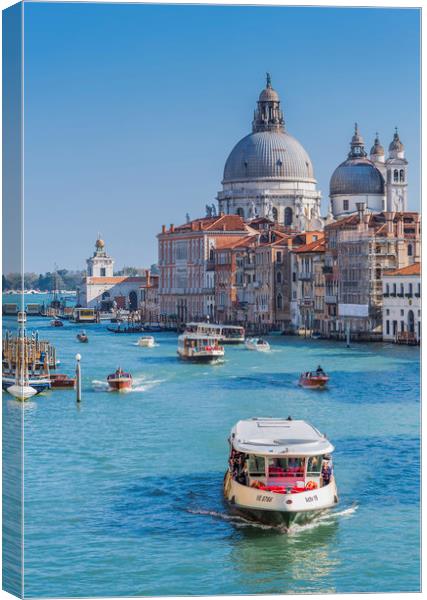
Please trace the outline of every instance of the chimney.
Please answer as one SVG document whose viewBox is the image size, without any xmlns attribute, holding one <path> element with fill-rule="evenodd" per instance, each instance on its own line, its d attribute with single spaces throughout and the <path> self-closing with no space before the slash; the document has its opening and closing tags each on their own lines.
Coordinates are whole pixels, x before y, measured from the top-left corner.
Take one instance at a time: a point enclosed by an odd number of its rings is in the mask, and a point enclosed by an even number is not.
<svg viewBox="0 0 427 600">
<path fill-rule="evenodd" d="M 224 216 L 224 212 L 222 211 L 219 212 L 219 217 L 223 217 Z"/>
<path fill-rule="evenodd" d="M 203 229 L 202 222 L 203 221 L 199 221 L 198 225 L 198 229 L 201 231 Z"/>
<path fill-rule="evenodd" d="M 398 239 L 402 239 L 404 236 L 404 225 L 402 213 L 400 213 L 397 223 L 397 237 Z"/>
<path fill-rule="evenodd" d="M 173 233 L 174 231 L 174 224 L 170 224 L 170 232 Z"/>
<path fill-rule="evenodd" d="M 359 224 L 360 223 L 364 222 L 363 221 L 364 214 L 366 209 L 366 203 L 364 202 L 358 202 L 357 201 L 356 206 L 358 213 Z"/>
<path fill-rule="evenodd" d="M 163 234 L 166 233 L 166 226 L 164 225 L 162 225 L 162 232 Z"/>
<path fill-rule="evenodd" d="M 150 287 L 151 283 L 151 278 L 150 280 L 151 274 L 149 269 L 147 269 L 146 271 L 145 269 L 146 283 L 146 287 Z"/>
<path fill-rule="evenodd" d="M 394 212 L 385 212 L 382 214 L 384 214 L 386 222 L 386 231 L 387 237 L 392 237 L 393 235 L 393 228 Z"/>
</svg>

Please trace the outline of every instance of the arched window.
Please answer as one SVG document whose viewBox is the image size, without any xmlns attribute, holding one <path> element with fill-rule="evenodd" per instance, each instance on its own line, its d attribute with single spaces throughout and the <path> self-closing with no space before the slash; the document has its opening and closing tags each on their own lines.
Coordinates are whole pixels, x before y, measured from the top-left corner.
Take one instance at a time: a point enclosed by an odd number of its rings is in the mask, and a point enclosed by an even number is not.
<svg viewBox="0 0 427 600">
<path fill-rule="evenodd" d="M 394 182 L 398 182 L 399 178 L 399 173 L 397 169 L 395 169 L 394 172 L 393 176 Z"/>
<path fill-rule="evenodd" d="M 290 226 L 292 225 L 293 217 L 293 212 L 291 208 L 290 207 L 286 207 L 285 209 L 284 218 L 284 225 L 286 226 Z"/>
<path fill-rule="evenodd" d="M 400 182 L 404 182 L 405 180 L 405 174 L 403 169 L 401 169 L 400 172 Z"/>
<path fill-rule="evenodd" d="M 282 294 L 278 293 L 276 303 L 277 309 L 281 310 L 283 305 L 283 303 Z"/>
<path fill-rule="evenodd" d="M 408 244 L 407 251 L 408 256 L 412 256 L 413 254 L 413 249 L 412 244 Z"/>
<path fill-rule="evenodd" d="M 209 253 L 209 259 L 212 263 L 214 259 L 214 249 L 215 248 L 211 247 Z"/>
<path fill-rule="evenodd" d="M 273 207 L 272 212 L 273 220 L 277 222 L 278 218 L 278 213 L 277 208 Z"/>
<path fill-rule="evenodd" d="M 278 284 L 282 283 L 282 273 L 279 271 L 278 271 L 276 276 L 276 280 Z"/>
<path fill-rule="evenodd" d="M 243 218 L 244 216 L 244 212 L 243 208 L 239 207 L 238 207 L 236 211 L 236 214 Z"/>
</svg>

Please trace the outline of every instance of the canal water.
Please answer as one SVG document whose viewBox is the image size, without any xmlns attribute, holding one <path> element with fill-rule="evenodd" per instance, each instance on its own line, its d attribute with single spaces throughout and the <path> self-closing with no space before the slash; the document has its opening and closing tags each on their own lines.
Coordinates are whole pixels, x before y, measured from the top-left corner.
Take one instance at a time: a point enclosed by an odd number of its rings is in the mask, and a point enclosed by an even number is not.
<svg viewBox="0 0 427 600">
<path fill-rule="evenodd" d="M 151 349 L 135 346 L 138 335 L 117 335 L 107 332 L 105 323 L 86 326 L 90 340 L 87 346 L 76 341 L 79 326 L 68 323 L 60 329 L 49 327 L 49 319 L 31 318 L 27 324 L 56 345 L 61 364 L 58 370 L 72 375 L 77 351 L 82 354 L 83 394 L 81 405 L 75 404 L 75 391 L 54 391 L 36 397 L 24 405 L 25 453 L 25 595 L 43 597 L 340 592 L 416 591 L 420 589 L 419 550 L 419 415 L 419 349 L 385 344 L 354 344 L 349 350 L 342 343 L 277 336 L 268 337 L 273 351 L 265 354 L 247 351 L 243 346 L 227 347 L 224 364 L 196 365 L 179 362 L 176 356 L 177 337 L 172 333 L 155 334 L 157 345 Z M 309 420 L 330 438 L 335 446 L 335 471 L 340 497 L 338 508 L 307 526 L 296 527 L 289 533 L 231 517 L 222 501 L 222 482 L 228 456 L 227 437 L 235 421 L 254 416 L 289 416 Z M 327 391 L 301 390 L 297 385 L 298 374 L 319 364 L 332 376 Z M 105 379 L 118 365 L 132 372 L 135 384 L 132 392 L 119 394 L 106 390 Z M 3 393 L 3 411 L 16 411 L 20 408 L 11 397 Z"/>
</svg>

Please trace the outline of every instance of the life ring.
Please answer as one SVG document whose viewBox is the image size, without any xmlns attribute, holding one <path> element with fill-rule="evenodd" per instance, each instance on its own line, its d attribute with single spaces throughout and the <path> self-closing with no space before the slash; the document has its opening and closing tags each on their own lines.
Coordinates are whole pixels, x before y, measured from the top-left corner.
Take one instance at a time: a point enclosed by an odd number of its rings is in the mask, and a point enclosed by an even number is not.
<svg viewBox="0 0 427 600">
<path fill-rule="evenodd" d="M 313 481 L 309 481 L 306 485 L 306 490 L 312 490 L 317 489 L 318 486 L 317 483 Z"/>
</svg>

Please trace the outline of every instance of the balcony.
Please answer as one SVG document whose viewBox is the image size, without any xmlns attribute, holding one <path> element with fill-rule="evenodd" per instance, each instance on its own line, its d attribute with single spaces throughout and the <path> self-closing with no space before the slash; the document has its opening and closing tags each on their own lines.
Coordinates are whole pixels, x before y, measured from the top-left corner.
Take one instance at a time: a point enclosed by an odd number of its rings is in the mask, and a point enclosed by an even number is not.
<svg viewBox="0 0 427 600">
<path fill-rule="evenodd" d="M 313 274 L 310 272 L 299 272 L 298 275 L 298 279 L 302 281 L 308 281 L 312 280 Z"/>
</svg>

